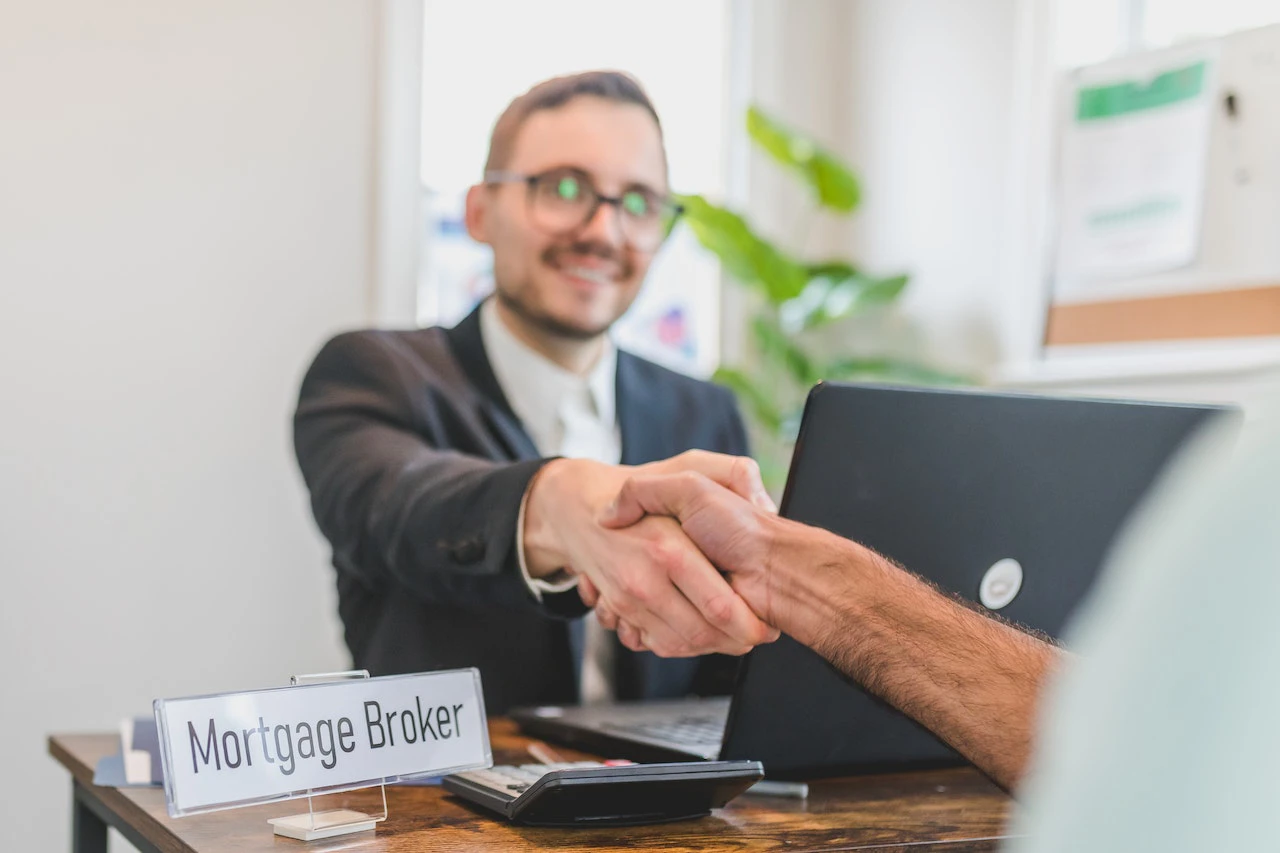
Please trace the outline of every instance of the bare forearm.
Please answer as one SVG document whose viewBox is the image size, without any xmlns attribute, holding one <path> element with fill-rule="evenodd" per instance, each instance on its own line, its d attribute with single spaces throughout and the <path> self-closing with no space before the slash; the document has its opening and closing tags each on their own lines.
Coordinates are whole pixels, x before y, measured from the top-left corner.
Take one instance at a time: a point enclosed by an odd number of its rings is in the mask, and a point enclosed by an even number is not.
<svg viewBox="0 0 1280 853">
<path fill-rule="evenodd" d="M 942 594 L 918 578 L 859 545 L 810 528 L 786 525 L 771 558 L 771 571 L 779 581 L 773 611 L 781 629 L 812 648 L 865 687 L 925 725 L 1005 787 L 1012 789 L 1021 777 L 1031 750 L 1037 701 L 1045 680 L 1059 662 L 1060 652 L 1050 644 L 968 608 Z"/>
</svg>

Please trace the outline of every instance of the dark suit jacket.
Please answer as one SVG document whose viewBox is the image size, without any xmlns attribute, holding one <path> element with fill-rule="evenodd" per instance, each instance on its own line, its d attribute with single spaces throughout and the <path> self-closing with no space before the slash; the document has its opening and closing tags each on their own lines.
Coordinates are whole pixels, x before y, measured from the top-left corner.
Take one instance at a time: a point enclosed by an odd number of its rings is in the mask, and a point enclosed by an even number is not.
<svg viewBox="0 0 1280 853">
<path fill-rule="evenodd" d="M 341 616 L 355 665 L 377 675 L 474 666 L 481 669 L 488 712 L 500 713 L 514 705 L 576 702 L 584 608 L 576 590 L 535 600 L 521 577 L 514 545 L 519 504 L 531 479 L 544 462 L 507 402 L 485 355 L 477 310 L 453 329 L 351 332 L 337 336 L 324 346 L 304 378 L 294 422 L 294 445 L 318 525 L 333 548 Z M 616 395 L 624 464 L 659 460 L 693 448 L 745 455 L 746 437 L 734 400 L 725 389 L 680 375 L 627 353 L 618 352 Z M 637 655 L 618 645 L 616 683 L 619 698 L 660 698 L 730 691 L 734 658 L 661 660 L 648 653 Z"/>
</svg>

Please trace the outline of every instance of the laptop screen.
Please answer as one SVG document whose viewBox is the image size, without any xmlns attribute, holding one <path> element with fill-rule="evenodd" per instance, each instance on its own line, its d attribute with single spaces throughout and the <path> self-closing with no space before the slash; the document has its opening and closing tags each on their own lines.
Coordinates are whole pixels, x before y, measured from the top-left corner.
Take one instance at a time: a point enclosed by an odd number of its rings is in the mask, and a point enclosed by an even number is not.
<svg viewBox="0 0 1280 853">
<path fill-rule="evenodd" d="M 823 383 L 813 390 L 808 400 L 781 510 L 783 515 L 863 543 L 949 591 L 997 609 L 1004 618 L 1057 637 L 1093 583 L 1119 530 L 1173 455 L 1201 425 L 1224 410 L 1213 407 Z M 959 763 L 962 759 L 920 726 L 861 689 L 812 652 L 787 638 L 752 651 L 743 662 L 720 757 L 761 759 L 770 778 L 784 778 Z"/>
</svg>

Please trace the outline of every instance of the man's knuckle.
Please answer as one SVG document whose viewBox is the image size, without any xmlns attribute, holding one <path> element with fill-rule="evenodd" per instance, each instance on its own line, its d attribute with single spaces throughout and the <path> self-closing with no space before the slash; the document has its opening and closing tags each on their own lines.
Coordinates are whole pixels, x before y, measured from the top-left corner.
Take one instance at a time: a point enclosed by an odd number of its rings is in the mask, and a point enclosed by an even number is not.
<svg viewBox="0 0 1280 853">
<path fill-rule="evenodd" d="M 713 648 L 719 645 L 723 638 L 721 633 L 709 627 L 706 627 L 695 630 L 688 640 L 690 645 L 697 649 L 708 649 Z"/>
<path fill-rule="evenodd" d="M 681 488 L 686 491 L 691 491 L 699 489 L 702 485 L 706 478 L 697 471 L 685 471 L 678 475 L 678 483 Z"/>
<path fill-rule="evenodd" d="M 640 608 L 647 607 L 652 601 L 654 597 L 654 592 L 651 585 L 644 579 L 638 576 L 634 576 L 627 579 L 622 586 L 622 590 L 626 598 L 636 606 L 632 608 L 633 615 Z"/>
<path fill-rule="evenodd" d="M 608 606 L 609 611 L 618 619 L 625 622 L 629 622 L 633 621 L 640 608 L 635 602 L 634 598 L 630 596 L 625 588 L 621 589 L 622 595 L 618 598 L 610 602 Z"/>
<path fill-rule="evenodd" d="M 683 555 L 678 547 L 671 541 L 665 538 L 655 538 L 646 545 L 646 557 L 652 565 L 664 573 L 668 574 L 679 571 L 683 560 Z"/>
<path fill-rule="evenodd" d="M 660 654 L 660 656 L 672 658 L 689 657 L 695 655 L 695 647 L 688 642 L 677 638 L 672 638 L 666 642 L 663 650 Z"/>
<path fill-rule="evenodd" d="M 730 595 L 717 595 L 707 600 L 702 609 L 703 615 L 709 623 L 718 627 L 727 626 L 733 622 L 737 609 Z"/>
<path fill-rule="evenodd" d="M 681 558 L 672 562 L 667 571 L 667 576 L 674 585 L 683 589 L 696 581 L 700 573 L 700 566 L 698 561 L 690 559 L 685 559 L 682 553 Z"/>
</svg>

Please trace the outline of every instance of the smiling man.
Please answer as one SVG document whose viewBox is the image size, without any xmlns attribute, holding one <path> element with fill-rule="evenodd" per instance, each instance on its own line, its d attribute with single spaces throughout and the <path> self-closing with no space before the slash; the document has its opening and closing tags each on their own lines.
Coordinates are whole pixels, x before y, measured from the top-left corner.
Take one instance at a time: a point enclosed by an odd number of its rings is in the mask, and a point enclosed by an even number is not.
<svg viewBox="0 0 1280 853">
<path fill-rule="evenodd" d="M 701 652 L 739 653 L 778 634 L 758 619 L 671 519 L 653 518 L 622 530 L 605 530 L 594 521 L 637 465 L 658 474 L 694 469 L 764 506 L 769 503 L 751 462 L 718 454 L 746 454 L 745 432 L 731 395 L 723 389 L 671 372 L 612 346 L 607 330 L 630 307 L 678 210 L 670 199 L 662 134 L 656 112 L 637 82 L 621 73 L 593 72 L 543 82 L 513 102 L 495 124 L 483 181 L 468 193 L 466 219 L 470 235 L 493 248 L 495 295 L 454 328 L 344 333 L 324 346 L 304 380 L 294 423 L 295 448 L 319 527 L 333 547 L 341 614 L 355 665 L 379 674 L 478 666 L 490 714 L 515 706 L 613 698 L 657 698 L 727 691 L 733 661 Z M 580 576 L 646 637 L 646 647 L 672 660 L 627 650 L 590 620 L 577 587 Z"/>
</svg>

